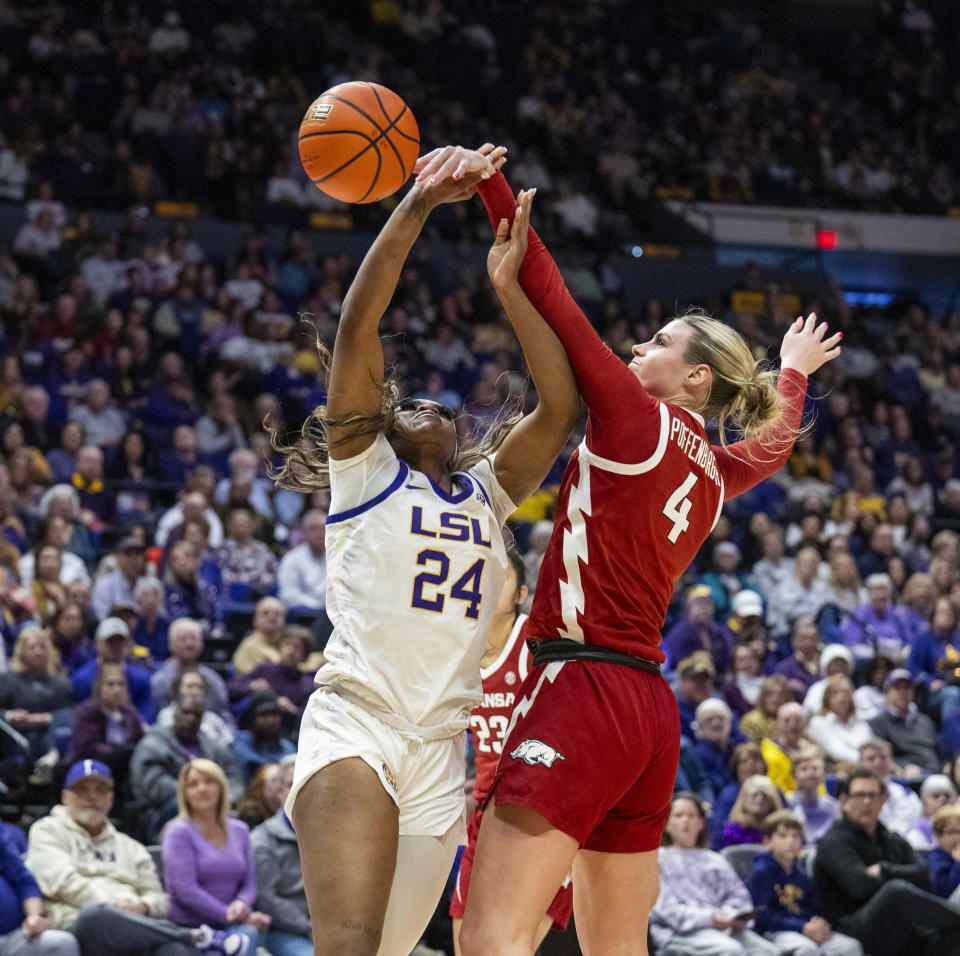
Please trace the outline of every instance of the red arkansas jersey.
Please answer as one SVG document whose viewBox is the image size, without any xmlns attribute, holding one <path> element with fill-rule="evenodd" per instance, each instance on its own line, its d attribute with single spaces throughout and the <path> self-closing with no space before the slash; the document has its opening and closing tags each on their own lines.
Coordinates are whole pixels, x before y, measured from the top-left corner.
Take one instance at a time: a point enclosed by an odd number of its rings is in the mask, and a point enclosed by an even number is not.
<svg viewBox="0 0 960 956">
<path fill-rule="evenodd" d="M 518 690 L 531 668 L 532 657 L 525 643 L 527 615 L 521 613 L 518 617 L 507 641 L 497 658 L 487 668 L 481 668 L 483 695 L 482 703 L 471 712 L 469 724 L 476 756 L 476 778 L 473 794 L 479 805 L 484 800 L 492 784 L 503 741 Z"/>
<path fill-rule="evenodd" d="M 778 423 L 762 437 L 721 447 L 709 443 L 701 416 L 649 394 L 635 373 L 603 343 L 565 287 L 559 270 L 534 230 L 528 230 L 528 249 L 519 276 L 521 288 L 563 343 L 588 410 L 585 440 L 570 460 L 562 481 L 553 532 L 542 563 L 528 625 L 528 637 L 543 639 L 562 638 L 604 646 L 659 662 L 666 656 L 659 650 L 660 634 L 675 582 L 692 561 L 718 519 L 724 501 L 744 492 L 780 469 L 789 457 L 800 424 L 807 378 L 796 370 L 782 369 L 777 386 L 783 413 Z M 494 229 L 502 217 L 512 221 L 517 201 L 501 172 L 478 186 Z M 669 346 L 669 336 L 659 331 L 650 347 Z"/>
</svg>

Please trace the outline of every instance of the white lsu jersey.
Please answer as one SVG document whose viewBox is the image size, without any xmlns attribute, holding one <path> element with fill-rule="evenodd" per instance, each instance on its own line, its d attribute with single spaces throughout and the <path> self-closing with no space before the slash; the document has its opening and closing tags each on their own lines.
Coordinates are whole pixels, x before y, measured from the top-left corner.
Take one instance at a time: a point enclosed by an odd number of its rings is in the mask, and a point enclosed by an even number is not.
<svg viewBox="0 0 960 956">
<path fill-rule="evenodd" d="M 466 728 L 470 711 L 481 698 L 480 664 L 488 628 L 507 573 L 507 560 L 501 527 L 515 507 L 496 479 L 489 460 L 453 477 L 453 493 L 448 495 L 428 477 L 401 462 L 384 436 L 379 434 L 371 447 L 353 458 L 330 462 L 331 504 L 326 527 L 327 577 L 327 612 L 334 626 L 324 652 L 326 662 L 316 674 L 316 683 L 334 688 L 364 705 L 388 724 L 430 738 L 450 735 Z"/>
</svg>

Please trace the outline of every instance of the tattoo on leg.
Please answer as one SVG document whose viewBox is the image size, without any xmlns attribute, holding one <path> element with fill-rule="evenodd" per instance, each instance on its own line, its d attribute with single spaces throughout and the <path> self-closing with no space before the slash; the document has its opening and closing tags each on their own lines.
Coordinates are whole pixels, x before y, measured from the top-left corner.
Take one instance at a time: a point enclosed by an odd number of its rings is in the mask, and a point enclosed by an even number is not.
<svg viewBox="0 0 960 956">
<path fill-rule="evenodd" d="M 354 930 L 366 936 L 371 939 L 378 939 L 382 931 L 381 927 L 373 927 L 363 922 L 349 919 L 345 919 L 341 921 L 341 928 Z"/>
</svg>

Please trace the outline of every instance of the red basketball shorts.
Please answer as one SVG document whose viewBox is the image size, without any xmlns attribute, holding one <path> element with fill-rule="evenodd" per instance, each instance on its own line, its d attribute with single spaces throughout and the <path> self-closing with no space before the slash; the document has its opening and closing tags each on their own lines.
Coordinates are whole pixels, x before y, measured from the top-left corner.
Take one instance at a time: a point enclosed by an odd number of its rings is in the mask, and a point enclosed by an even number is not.
<svg viewBox="0 0 960 956">
<path fill-rule="evenodd" d="M 640 852 L 658 849 L 669 809 L 678 767 L 680 732 L 677 700 L 667 682 L 657 673 L 615 663 L 570 660 L 547 663 L 534 669 L 521 685 L 491 791 L 497 805 L 520 805 L 541 814 L 557 829 L 573 837 L 582 848 L 606 852 Z"/>
<path fill-rule="evenodd" d="M 449 915 L 455 918 L 463 918 L 478 835 L 483 812 L 481 807 L 477 807 L 469 819 L 467 831 L 467 842 L 462 855 L 456 883 L 451 899 Z M 559 931 L 566 930 L 572 911 L 573 899 L 572 884 L 568 878 L 559 889 L 547 910 L 547 914 L 553 921 L 553 929 Z"/>
</svg>

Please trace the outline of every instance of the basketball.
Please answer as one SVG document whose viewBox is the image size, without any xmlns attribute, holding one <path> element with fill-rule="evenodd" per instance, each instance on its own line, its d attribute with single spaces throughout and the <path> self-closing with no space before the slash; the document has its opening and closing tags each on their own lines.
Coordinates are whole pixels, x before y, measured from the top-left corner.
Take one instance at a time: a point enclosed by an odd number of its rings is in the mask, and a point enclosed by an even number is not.
<svg viewBox="0 0 960 956">
<path fill-rule="evenodd" d="M 299 130 L 299 156 L 310 181 L 327 195 L 348 203 L 369 203 L 378 201 L 398 190 L 410 175 L 419 152 L 419 131 L 415 118 L 401 97 L 379 84 L 356 81 L 337 85 L 321 95 L 308 108 Z"/>
</svg>

